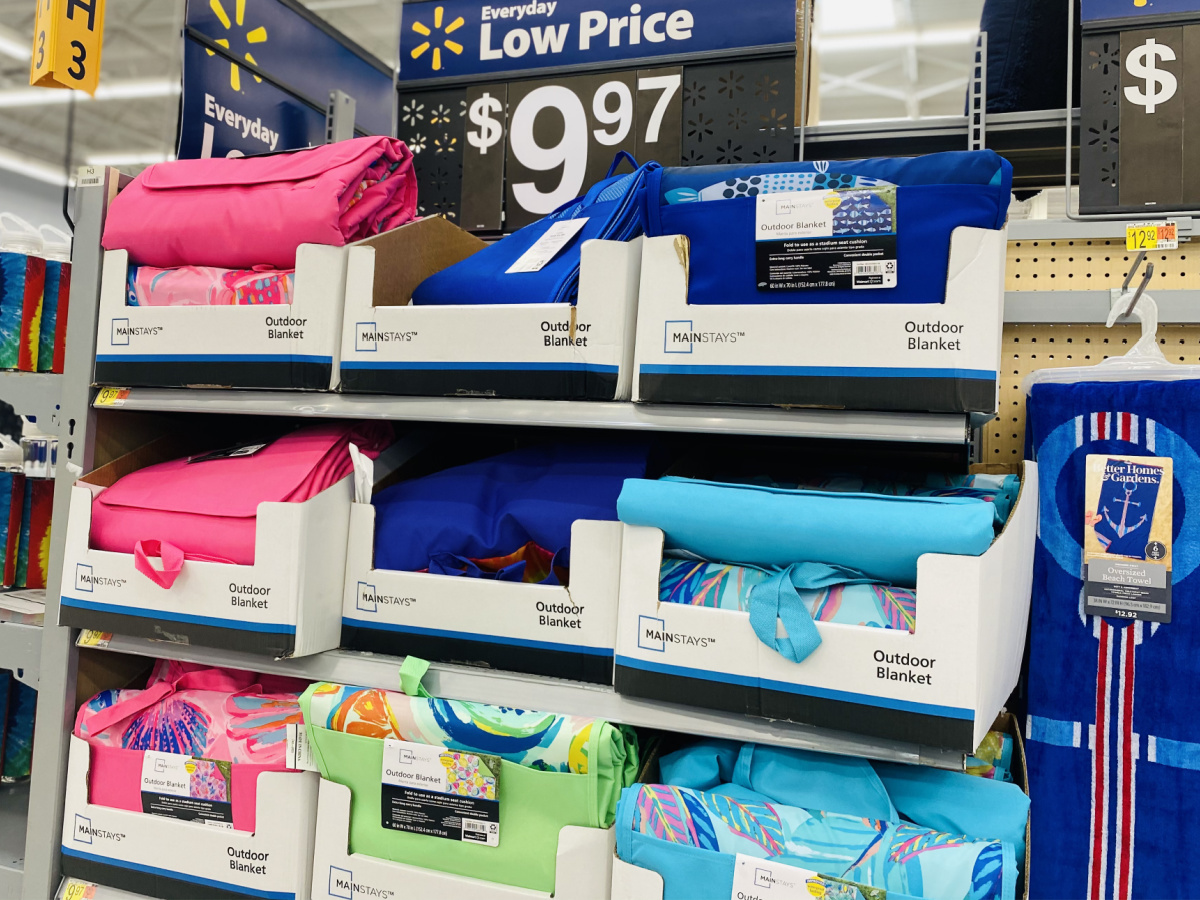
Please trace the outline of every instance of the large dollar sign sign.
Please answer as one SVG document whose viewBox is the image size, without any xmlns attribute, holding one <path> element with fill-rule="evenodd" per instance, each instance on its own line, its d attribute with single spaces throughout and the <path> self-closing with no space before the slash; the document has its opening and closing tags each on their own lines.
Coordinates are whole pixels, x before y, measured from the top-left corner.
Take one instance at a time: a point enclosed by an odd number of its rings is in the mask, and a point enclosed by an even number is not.
<svg viewBox="0 0 1200 900">
<path fill-rule="evenodd" d="M 1124 88 L 1125 97 L 1131 102 L 1145 107 L 1145 112 L 1149 114 L 1156 112 L 1156 104 L 1164 103 L 1175 95 L 1177 88 L 1177 78 L 1171 73 L 1157 67 L 1158 57 L 1167 62 L 1175 60 L 1176 56 L 1171 47 L 1157 43 L 1152 37 L 1142 45 L 1133 49 L 1127 57 L 1125 65 L 1127 71 L 1136 78 L 1145 79 L 1145 91 L 1133 86 Z"/>
<path fill-rule="evenodd" d="M 503 131 L 501 123 L 490 117 L 492 112 L 500 113 L 503 108 L 500 100 L 485 92 L 471 104 L 468 114 L 471 122 L 479 127 L 479 131 L 471 131 L 467 133 L 467 140 L 473 146 L 479 149 L 481 155 L 485 155 L 489 147 L 495 145 L 501 138 Z"/>
</svg>

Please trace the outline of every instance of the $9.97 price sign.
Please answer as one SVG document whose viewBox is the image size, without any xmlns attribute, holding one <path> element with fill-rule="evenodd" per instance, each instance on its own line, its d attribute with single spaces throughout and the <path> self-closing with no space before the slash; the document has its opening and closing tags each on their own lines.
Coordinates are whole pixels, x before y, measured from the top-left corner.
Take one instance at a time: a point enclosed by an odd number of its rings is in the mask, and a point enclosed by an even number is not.
<svg viewBox="0 0 1200 900">
<path fill-rule="evenodd" d="M 467 119 L 463 163 L 462 226 L 471 229 L 514 230 L 538 219 L 585 192 L 591 185 L 604 178 L 618 151 L 626 151 L 643 163 L 652 159 L 664 165 L 678 165 L 681 151 L 682 68 L 677 67 L 487 85 L 468 89 L 466 96 Z M 501 224 L 501 209 L 507 212 Z"/>
</svg>

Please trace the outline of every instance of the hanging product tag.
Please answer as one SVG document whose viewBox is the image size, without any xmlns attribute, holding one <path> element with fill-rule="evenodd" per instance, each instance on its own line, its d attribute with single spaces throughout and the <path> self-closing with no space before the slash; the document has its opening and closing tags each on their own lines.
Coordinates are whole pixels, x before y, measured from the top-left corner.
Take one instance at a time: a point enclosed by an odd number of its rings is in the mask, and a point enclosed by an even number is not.
<svg viewBox="0 0 1200 900">
<path fill-rule="evenodd" d="M 230 762 L 196 758 L 187 755 L 152 751 L 144 751 L 141 782 L 142 808 L 144 813 L 198 822 L 233 829 L 231 782 L 231 766 Z"/>
<path fill-rule="evenodd" d="M 1088 454 L 1086 461 L 1084 544 L 1086 614 L 1170 623 L 1173 519 L 1173 461 L 1169 458 Z"/>
<path fill-rule="evenodd" d="M 254 441 L 241 443 L 230 447 L 188 457 L 187 464 L 220 459 L 252 456 L 270 445 L 270 441 Z"/>
<path fill-rule="evenodd" d="M 441 747 L 387 739 L 384 743 L 382 771 L 382 824 L 384 828 L 498 847 L 500 838 L 499 811 L 499 758 L 456 751 Z"/>
<path fill-rule="evenodd" d="M 587 217 L 560 221 L 550 226 L 532 246 L 527 250 L 506 270 L 506 274 L 533 272 L 539 271 L 553 259 L 582 229 L 588 221 Z"/>
<path fill-rule="evenodd" d="M 761 194 L 757 195 L 755 229 L 756 280 L 759 290 L 852 289 L 892 288 L 897 286 L 897 195 L 894 186 L 843 190 L 819 190 Z"/>
<path fill-rule="evenodd" d="M 885 900 L 887 893 L 884 889 L 864 886 L 819 874 L 814 871 L 777 862 L 748 856 L 736 853 L 731 900 Z"/>
</svg>

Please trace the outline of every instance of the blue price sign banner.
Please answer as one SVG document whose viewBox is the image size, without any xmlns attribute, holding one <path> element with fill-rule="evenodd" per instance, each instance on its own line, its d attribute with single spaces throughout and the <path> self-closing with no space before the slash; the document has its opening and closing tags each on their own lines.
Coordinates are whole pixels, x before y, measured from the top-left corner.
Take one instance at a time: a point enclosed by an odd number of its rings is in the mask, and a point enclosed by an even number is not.
<svg viewBox="0 0 1200 900">
<path fill-rule="evenodd" d="M 356 127 L 360 133 L 392 134 L 394 95 L 392 70 L 292 0 L 191 0 L 187 3 L 179 158 L 254 154 L 299 148 L 324 143 L 326 105 L 330 91 L 340 89 L 356 100 Z"/>
<path fill-rule="evenodd" d="M 494 77 L 547 68 L 598 67 L 602 64 L 726 55 L 744 49 L 791 47 L 796 41 L 796 0 L 759 0 L 741 4 L 731 16 L 729 0 L 534 0 L 509 4 L 500 0 L 424 0 L 404 4 L 400 52 L 402 81 Z"/>
<path fill-rule="evenodd" d="M 1131 0 L 1082 0 L 1081 9 L 1081 16 L 1084 23 L 1125 19 L 1158 20 L 1176 16 L 1189 17 L 1200 15 L 1200 0 Z"/>
</svg>

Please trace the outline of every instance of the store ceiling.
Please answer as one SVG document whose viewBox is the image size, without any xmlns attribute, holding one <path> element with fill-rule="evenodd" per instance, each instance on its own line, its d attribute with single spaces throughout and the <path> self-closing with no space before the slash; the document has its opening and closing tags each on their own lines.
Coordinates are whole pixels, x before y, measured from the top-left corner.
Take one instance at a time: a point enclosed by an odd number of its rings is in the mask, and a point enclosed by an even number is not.
<svg viewBox="0 0 1200 900">
<path fill-rule="evenodd" d="M 821 121 L 960 114 L 982 0 L 818 0 L 817 56 L 820 68 Z M 132 171 L 171 153 L 175 144 L 183 0 L 108 0 L 101 89 L 98 99 L 76 98 L 71 166 L 87 162 L 119 165 Z M 29 0 L 0 0 L 0 168 L 51 184 L 62 182 L 70 102 L 67 93 L 28 88 L 28 48 L 35 4 Z M 400 0 L 307 0 L 306 5 L 385 61 L 393 62 L 398 41 Z"/>
</svg>

